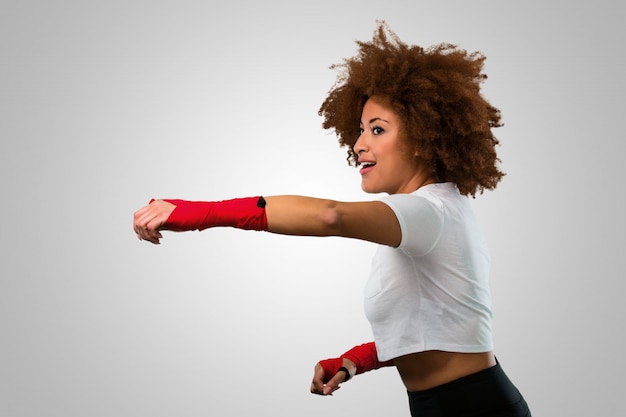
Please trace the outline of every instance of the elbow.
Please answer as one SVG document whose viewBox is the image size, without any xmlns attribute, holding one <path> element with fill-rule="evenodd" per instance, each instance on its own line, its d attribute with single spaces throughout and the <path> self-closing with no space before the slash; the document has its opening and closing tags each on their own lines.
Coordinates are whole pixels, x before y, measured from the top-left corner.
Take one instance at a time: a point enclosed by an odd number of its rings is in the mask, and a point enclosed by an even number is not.
<svg viewBox="0 0 626 417">
<path fill-rule="evenodd" d="M 341 235 L 342 228 L 343 222 L 343 216 L 339 207 L 339 203 L 335 201 L 329 201 L 325 208 L 320 214 L 320 221 L 324 230 L 326 230 L 326 234 L 330 236 L 336 236 Z"/>
</svg>

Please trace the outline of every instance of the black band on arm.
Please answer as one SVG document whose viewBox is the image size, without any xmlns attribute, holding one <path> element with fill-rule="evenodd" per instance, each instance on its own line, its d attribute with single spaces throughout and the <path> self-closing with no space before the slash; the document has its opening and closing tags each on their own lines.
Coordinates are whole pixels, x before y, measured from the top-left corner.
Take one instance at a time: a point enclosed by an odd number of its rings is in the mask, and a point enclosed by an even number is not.
<svg viewBox="0 0 626 417">
<path fill-rule="evenodd" d="M 342 367 L 339 368 L 338 372 L 343 371 L 344 371 L 346 375 L 343 382 L 347 382 L 351 377 L 351 375 L 348 369 L 347 368 L 342 366 Z"/>
</svg>

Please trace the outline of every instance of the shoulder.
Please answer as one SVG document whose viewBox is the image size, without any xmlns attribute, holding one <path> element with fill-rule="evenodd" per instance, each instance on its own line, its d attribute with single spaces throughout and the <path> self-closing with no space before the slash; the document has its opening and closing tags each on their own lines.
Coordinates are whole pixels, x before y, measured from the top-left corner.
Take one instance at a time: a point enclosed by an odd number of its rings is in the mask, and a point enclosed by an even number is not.
<svg viewBox="0 0 626 417">
<path fill-rule="evenodd" d="M 459 192 L 457 187 L 452 183 L 438 183 L 425 186 L 409 194 L 394 194 L 385 196 L 379 199 L 394 209 L 404 210 L 402 209 L 417 210 L 421 208 L 429 208 L 433 210 L 441 212 L 449 201 L 458 199 L 463 197 Z"/>
<path fill-rule="evenodd" d="M 395 194 L 382 197 L 380 201 L 388 205 L 394 212 L 399 222 L 402 233 L 402 241 L 400 246 L 410 250 L 414 255 L 422 255 L 430 251 L 440 236 L 444 226 L 446 208 L 450 201 L 462 197 L 453 183 L 442 183 L 425 186 L 409 194 Z"/>
</svg>

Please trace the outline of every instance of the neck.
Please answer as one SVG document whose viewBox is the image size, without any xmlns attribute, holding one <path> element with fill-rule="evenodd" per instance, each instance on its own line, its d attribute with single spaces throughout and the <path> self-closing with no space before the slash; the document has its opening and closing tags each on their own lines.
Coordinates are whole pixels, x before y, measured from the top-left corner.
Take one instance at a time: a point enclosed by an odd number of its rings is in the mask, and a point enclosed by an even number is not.
<svg viewBox="0 0 626 417">
<path fill-rule="evenodd" d="M 427 171 L 423 170 L 418 170 L 412 178 L 404 186 L 399 189 L 396 193 L 411 193 L 422 187 L 430 184 L 437 183 L 437 177 L 434 172 Z"/>
</svg>

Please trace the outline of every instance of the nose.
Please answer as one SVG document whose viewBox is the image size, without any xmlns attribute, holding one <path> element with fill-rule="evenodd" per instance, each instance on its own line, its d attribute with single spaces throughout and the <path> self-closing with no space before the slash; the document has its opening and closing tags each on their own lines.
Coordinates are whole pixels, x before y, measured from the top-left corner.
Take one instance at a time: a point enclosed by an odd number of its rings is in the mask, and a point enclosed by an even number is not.
<svg viewBox="0 0 626 417">
<path fill-rule="evenodd" d="M 363 132 L 357 138 L 352 148 L 354 152 L 358 155 L 361 153 L 366 151 L 366 147 L 367 147 Z"/>
</svg>

